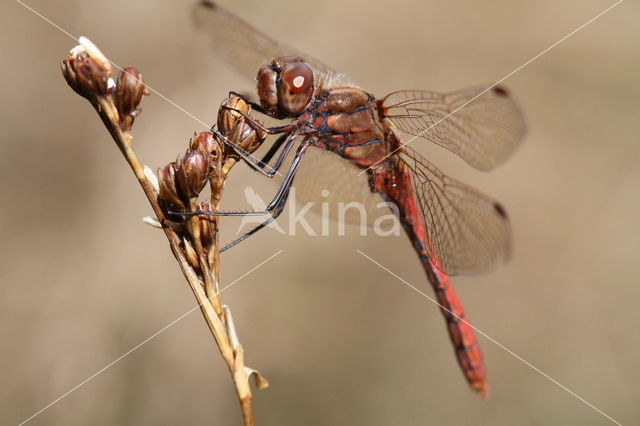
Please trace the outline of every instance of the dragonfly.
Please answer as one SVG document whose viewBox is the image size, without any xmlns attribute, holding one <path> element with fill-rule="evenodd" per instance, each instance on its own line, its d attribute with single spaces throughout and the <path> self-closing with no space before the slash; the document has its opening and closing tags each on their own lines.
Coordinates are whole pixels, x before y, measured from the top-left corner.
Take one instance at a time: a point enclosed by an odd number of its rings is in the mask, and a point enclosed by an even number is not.
<svg viewBox="0 0 640 426">
<path fill-rule="evenodd" d="M 258 102 L 248 101 L 256 111 L 274 119 L 285 120 L 284 124 L 267 127 L 243 112 L 244 117 L 267 134 L 278 135 L 266 154 L 259 160 L 236 148 L 236 152 L 248 165 L 268 177 L 274 177 L 281 170 L 286 170 L 275 196 L 265 209 L 249 214 L 270 214 L 269 219 L 233 242 L 226 249 L 266 226 L 281 213 L 299 170 L 306 170 L 312 181 L 331 181 L 341 194 L 370 205 L 372 200 L 389 202 L 396 207 L 395 212 L 421 263 L 442 312 L 458 363 L 470 387 L 483 397 L 488 398 L 487 372 L 476 336 L 450 279 L 451 275 L 485 272 L 508 260 L 511 249 L 511 236 L 509 220 L 505 209 L 500 203 L 468 185 L 447 176 L 410 146 L 409 142 L 427 141 L 439 145 L 456 154 L 473 167 L 487 172 L 504 162 L 522 142 L 526 132 L 523 114 L 507 89 L 499 85 L 482 86 L 446 93 L 423 90 L 400 90 L 379 98 L 360 87 L 344 74 L 336 71 L 313 57 L 274 39 L 230 11 L 211 1 L 202 1 L 193 9 L 196 26 L 207 36 L 214 48 L 214 53 L 234 67 L 238 72 L 257 82 Z M 248 212 L 208 212 L 221 215 L 246 214 Z"/>
</svg>

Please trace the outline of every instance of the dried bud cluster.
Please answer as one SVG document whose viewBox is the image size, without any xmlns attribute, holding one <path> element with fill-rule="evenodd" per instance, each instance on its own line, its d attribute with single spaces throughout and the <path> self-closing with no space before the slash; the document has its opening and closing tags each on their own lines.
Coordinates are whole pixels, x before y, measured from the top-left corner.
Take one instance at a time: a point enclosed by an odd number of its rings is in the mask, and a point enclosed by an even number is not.
<svg viewBox="0 0 640 426">
<path fill-rule="evenodd" d="M 184 156 L 162 168 L 158 169 L 159 189 L 159 198 L 167 208 L 170 212 L 172 207 L 182 212 L 187 211 L 193 204 L 204 187 L 211 177 L 216 163 L 216 159 L 220 157 L 220 149 L 211 132 L 202 132 L 194 136 Z"/>
<path fill-rule="evenodd" d="M 88 100 L 96 110 L 129 164 L 152 206 L 155 216 L 142 219 L 154 227 L 164 229 L 173 253 L 193 291 L 224 358 L 233 375 L 246 424 L 253 424 L 249 378 L 254 377 L 259 388 L 268 387 L 268 382 L 256 371 L 245 366 L 243 351 L 238 339 L 228 307 L 222 305 L 219 296 L 219 260 L 217 216 L 202 213 L 217 211 L 227 173 L 239 159 L 232 143 L 251 153 L 265 140 L 264 127 L 249 117 L 250 107 L 244 100 L 236 96 L 229 98 L 220 109 L 218 116 L 219 133 L 205 132 L 194 135 L 185 154 L 158 170 L 157 176 L 139 161 L 133 147 L 133 134 L 131 130 L 134 120 L 141 110 L 140 106 L 143 96 L 149 94 L 139 71 L 133 67 L 125 68 L 114 83 L 111 64 L 89 39 L 80 36 L 80 45 L 73 48 L 61 65 L 64 78 L 74 91 Z M 210 202 L 198 203 L 198 197 L 208 181 L 211 186 Z"/>
<path fill-rule="evenodd" d="M 222 158 L 222 153 L 221 146 L 212 132 L 202 132 L 197 134 L 196 134 L 190 143 L 190 149 L 205 154 L 209 161 L 210 167 L 212 172 L 219 169 Z"/>
<path fill-rule="evenodd" d="M 182 231 L 178 230 L 178 233 L 181 237 L 181 246 L 184 252 L 186 258 L 192 268 L 199 273 L 203 272 L 198 251 L 202 250 L 204 256 L 202 258 L 210 262 L 210 250 L 215 241 L 215 236 L 217 231 L 213 216 L 205 217 L 193 218 L 187 225 L 182 227 Z M 201 211 L 212 211 L 212 206 L 208 203 L 195 204 L 195 209 Z"/>
<path fill-rule="evenodd" d="M 98 100 L 107 101 L 107 106 L 101 105 L 99 110 L 107 114 L 108 118 L 123 130 L 130 130 L 134 119 L 140 112 L 139 106 L 143 96 L 150 94 L 142 80 L 140 72 L 133 67 L 127 67 L 119 75 L 117 84 L 113 81 L 111 63 L 91 41 L 84 37 L 80 37 L 80 44 L 72 49 L 66 59 L 62 61 L 61 66 L 62 72 L 65 79 L 75 92 L 91 101 L 95 105 Z"/>
<path fill-rule="evenodd" d="M 218 112 L 218 118 L 217 123 L 220 134 L 228 140 L 248 153 L 254 153 L 264 141 L 266 137 L 264 132 L 250 121 L 246 120 L 242 113 L 246 114 L 250 114 L 250 106 L 241 97 L 232 94 L 223 103 Z M 226 147 L 225 156 L 238 158 L 231 148 Z"/>
<path fill-rule="evenodd" d="M 202 271 L 201 259 L 198 255 L 199 250 L 203 251 L 203 259 L 209 259 L 210 248 L 214 243 L 216 232 L 213 215 L 205 218 L 180 214 L 196 211 L 215 211 L 210 202 L 198 203 L 197 199 L 207 182 L 215 180 L 220 167 L 221 151 L 220 146 L 211 132 L 202 132 L 195 135 L 189 144 L 189 148 L 183 156 L 163 167 L 158 169 L 158 179 L 159 187 L 158 202 L 166 217 L 175 223 L 174 229 L 182 239 L 181 247 L 189 264 L 198 272 Z"/>
<path fill-rule="evenodd" d="M 218 115 L 218 133 L 202 132 L 194 135 L 185 154 L 181 157 L 158 170 L 158 202 L 166 217 L 173 223 L 174 230 L 181 238 L 181 247 L 188 262 L 198 273 L 202 273 L 202 263 L 204 258 L 208 262 L 213 262 L 210 249 L 213 245 L 217 233 L 215 216 L 209 216 L 201 214 L 188 214 L 195 212 L 214 212 L 217 208 L 226 174 L 239 158 L 238 154 L 227 144 L 232 143 L 249 153 L 254 152 L 267 137 L 260 124 L 248 117 L 251 107 L 239 96 L 230 96 L 220 107 Z M 198 197 L 208 181 L 211 186 L 211 202 L 198 203 Z"/>
<path fill-rule="evenodd" d="M 194 135 L 190 142 L 190 150 L 203 150 L 206 152 L 216 156 L 220 155 L 218 142 L 215 140 L 214 135 L 210 132 L 201 132 Z"/>
<path fill-rule="evenodd" d="M 218 125 L 219 133 L 203 132 L 196 134 L 190 142 L 189 147 L 184 156 L 158 170 L 159 192 L 158 198 L 168 217 L 178 222 L 185 221 L 174 213 L 184 213 L 195 210 L 193 205 L 209 180 L 212 187 L 212 201 L 219 201 L 219 194 L 213 194 L 221 188 L 221 182 L 215 180 L 224 180 L 224 175 L 228 169 L 220 173 L 223 162 L 231 158 L 233 163 L 238 159 L 238 155 L 230 148 L 220 141 L 220 135 L 249 153 L 254 152 L 266 138 L 265 134 L 254 121 L 246 118 L 243 114 L 249 114 L 251 107 L 240 97 L 232 95 L 224 101 L 218 112 Z M 202 211 L 211 211 L 212 206 L 206 205 L 195 209 Z M 125 81 L 129 79 L 122 76 L 120 80 Z"/>
<path fill-rule="evenodd" d="M 222 103 L 218 111 L 217 123 L 219 131 L 226 136 L 230 134 L 236 126 L 239 121 L 244 120 L 242 113 L 246 114 L 250 114 L 250 107 L 244 99 L 231 93 L 228 98 Z"/>
<path fill-rule="evenodd" d="M 126 128 L 130 128 L 135 118 L 141 111 L 140 106 L 141 101 L 144 95 L 149 95 L 149 91 L 143 82 L 141 73 L 134 67 L 128 66 L 122 70 L 118 78 L 114 96 L 114 102 L 119 114 L 121 125 Z"/>
<path fill-rule="evenodd" d="M 63 75 L 70 86 L 80 95 L 89 99 L 96 95 L 105 95 L 109 93 L 113 85 L 111 78 L 112 69 L 110 63 L 94 44 L 85 38 L 80 37 L 81 44 L 72 49 L 66 59 L 62 61 L 61 66 Z"/>
<path fill-rule="evenodd" d="M 202 152 L 189 150 L 182 158 L 178 159 L 178 166 L 176 174 L 178 186 L 178 189 L 183 196 L 189 199 L 197 197 L 204 187 L 208 179 L 210 169 L 208 160 Z"/>
<path fill-rule="evenodd" d="M 177 206 L 181 209 L 185 208 L 184 202 L 178 194 L 176 179 L 176 172 L 177 166 L 176 162 L 171 162 L 164 167 L 158 169 L 159 193 L 159 199 L 163 200 L 169 204 Z"/>
</svg>

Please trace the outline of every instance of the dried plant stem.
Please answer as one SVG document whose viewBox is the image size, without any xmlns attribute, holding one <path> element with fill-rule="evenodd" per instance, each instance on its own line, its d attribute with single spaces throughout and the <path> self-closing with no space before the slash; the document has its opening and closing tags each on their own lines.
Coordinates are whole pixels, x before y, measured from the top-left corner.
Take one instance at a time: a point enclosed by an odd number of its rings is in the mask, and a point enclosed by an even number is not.
<svg viewBox="0 0 640 426">
<path fill-rule="evenodd" d="M 63 76 L 73 90 L 92 104 L 137 178 L 169 243 L 171 249 L 187 281 L 233 379 L 245 426 L 253 426 L 252 399 L 249 377 L 253 377 L 258 388 L 268 387 L 268 383 L 258 372 L 245 366 L 243 349 L 239 342 L 229 308 L 220 302 L 219 273 L 218 217 L 213 215 L 206 221 L 188 213 L 204 210 L 217 211 L 227 173 L 236 161 L 211 132 L 202 132 L 194 136 L 184 157 L 158 170 L 159 179 L 140 163 L 133 149 L 133 136 L 131 130 L 134 121 L 141 111 L 140 106 L 143 96 L 149 93 L 141 78 L 140 72 L 133 67 L 126 67 L 118 76 L 117 83 L 113 80 L 111 64 L 98 48 L 85 37 L 80 37 L 80 45 L 74 47 L 60 64 Z M 225 129 L 242 149 L 256 149 L 266 138 L 238 115 L 221 108 L 218 117 L 226 125 Z M 198 204 L 198 197 L 208 180 L 211 186 L 211 202 L 204 207 Z M 226 102 L 249 112 L 249 105 L 238 97 L 230 97 Z M 173 206 L 181 213 L 174 213 Z"/>
<path fill-rule="evenodd" d="M 122 130 L 118 124 L 118 114 L 111 100 L 105 96 L 98 96 L 93 104 L 106 127 L 129 164 L 144 192 L 169 242 L 172 252 L 196 299 L 207 324 L 216 342 L 221 355 L 228 367 L 233 379 L 245 426 L 253 426 L 252 395 L 244 360 L 244 350 L 235 337 L 233 346 L 229 336 L 230 332 L 235 336 L 235 329 L 229 327 L 219 296 L 219 250 L 217 234 L 218 228 L 217 217 L 213 216 L 211 220 L 214 231 L 214 240 L 208 252 L 213 254 L 213 259 L 208 259 L 198 237 L 194 239 L 204 282 L 202 282 L 187 260 L 180 245 L 180 238 L 166 222 L 165 216 L 158 202 L 157 194 L 145 174 L 144 169 L 133 150 L 133 137 L 130 130 Z M 197 230 L 199 218 L 194 216 L 188 221 L 191 227 Z M 221 193 L 216 193 L 212 198 L 219 201 Z M 268 382 L 259 377 L 265 387 Z M 222 191 L 222 185 L 218 185 L 217 190 Z"/>
<path fill-rule="evenodd" d="M 195 248 L 204 281 L 205 294 L 211 303 L 219 318 L 223 318 L 222 306 L 218 296 L 219 290 L 219 268 L 211 268 L 210 263 L 199 236 L 199 218 L 195 216 L 189 219 L 188 224 L 191 233 L 194 237 Z M 219 254 L 219 248 L 217 244 L 217 238 L 215 238 L 213 246 L 209 250 Z M 217 231 L 218 218 L 214 216 L 210 220 Z M 195 203 L 191 206 L 191 210 L 197 210 Z"/>
</svg>

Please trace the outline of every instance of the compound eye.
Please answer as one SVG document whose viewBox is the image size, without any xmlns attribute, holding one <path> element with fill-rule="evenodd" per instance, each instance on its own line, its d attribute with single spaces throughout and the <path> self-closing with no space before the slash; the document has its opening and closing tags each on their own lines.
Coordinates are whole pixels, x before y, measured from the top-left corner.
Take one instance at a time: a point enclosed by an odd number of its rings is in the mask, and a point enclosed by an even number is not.
<svg viewBox="0 0 640 426">
<path fill-rule="evenodd" d="M 291 93 L 295 94 L 302 93 L 306 91 L 313 86 L 313 73 L 310 67 L 304 63 L 298 62 L 285 64 L 281 74 L 281 79 L 288 87 Z"/>
</svg>

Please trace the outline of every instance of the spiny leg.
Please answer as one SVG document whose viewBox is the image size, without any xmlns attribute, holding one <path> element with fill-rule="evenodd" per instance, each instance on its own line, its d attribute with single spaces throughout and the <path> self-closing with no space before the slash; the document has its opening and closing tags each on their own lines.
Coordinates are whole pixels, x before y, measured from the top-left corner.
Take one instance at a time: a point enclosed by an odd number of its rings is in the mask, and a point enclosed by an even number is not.
<svg viewBox="0 0 640 426">
<path fill-rule="evenodd" d="M 245 102 L 252 107 L 252 109 L 264 115 L 268 115 L 268 114 L 259 103 L 257 103 L 249 99 L 250 95 L 246 95 L 238 92 L 232 91 L 230 91 L 228 95 L 229 97 L 233 96 L 237 97 L 241 99 Z"/>
<path fill-rule="evenodd" d="M 261 166 L 266 166 L 270 161 L 283 144 L 288 138 L 287 134 L 281 134 L 278 138 L 271 146 L 268 151 L 263 157 L 260 161 Z"/>
<path fill-rule="evenodd" d="M 267 127 L 249 115 L 249 114 L 232 107 L 224 105 L 223 104 L 220 108 L 235 112 L 240 115 L 248 122 L 253 126 L 263 132 L 269 134 L 274 134 L 287 133 L 295 130 L 301 127 L 303 123 L 307 122 L 307 117 L 303 116 L 300 116 L 291 122 L 287 124 L 280 126 L 271 127 Z"/>
<path fill-rule="evenodd" d="M 295 131 L 290 133 L 285 133 L 281 135 L 267 153 L 263 159 L 258 160 L 229 140 L 224 136 L 218 132 L 215 133 L 216 137 L 222 141 L 225 145 L 229 147 L 246 163 L 255 170 L 267 177 L 271 178 L 278 172 L 285 160 L 299 134 L 299 133 Z M 284 147 L 273 167 L 268 170 L 265 170 L 267 163 L 284 142 Z"/>
<path fill-rule="evenodd" d="M 281 201 L 280 205 L 273 211 L 271 217 L 269 218 L 252 229 L 226 245 L 220 249 L 221 253 L 231 248 L 255 233 L 264 228 L 277 219 L 284 209 L 284 205 L 285 205 L 289 195 L 289 190 L 287 190 Z"/>
<path fill-rule="evenodd" d="M 221 252 L 225 251 L 234 246 L 265 227 L 279 216 L 283 210 L 287 200 L 296 173 L 307 150 L 311 143 L 311 139 L 306 139 L 298 149 L 290 167 L 285 177 L 274 198 L 264 210 L 260 211 L 247 211 L 223 212 L 195 211 L 183 213 L 173 213 L 184 216 L 200 215 L 229 216 L 254 216 L 258 215 L 271 214 L 271 217 L 251 230 L 222 248 Z"/>
<path fill-rule="evenodd" d="M 261 212 L 249 212 L 245 213 L 271 214 L 271 217 L 266 220 L 230 243 L 224 246 L 220 251 L 223 252 L 234 246 L 265 227 L 276 219 L 283 212 L 296 173 L 307 150 L 311 143 L 311 139 L 305 139 L 298 149 L 291 165 L 283 181 L 274 198 L 269 204 L 265 210 Z M 238 216 L 243 212 L 231 212 Z"/>
</svg>

